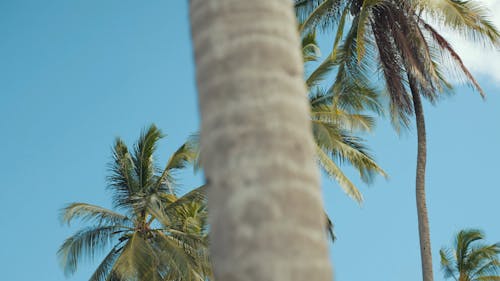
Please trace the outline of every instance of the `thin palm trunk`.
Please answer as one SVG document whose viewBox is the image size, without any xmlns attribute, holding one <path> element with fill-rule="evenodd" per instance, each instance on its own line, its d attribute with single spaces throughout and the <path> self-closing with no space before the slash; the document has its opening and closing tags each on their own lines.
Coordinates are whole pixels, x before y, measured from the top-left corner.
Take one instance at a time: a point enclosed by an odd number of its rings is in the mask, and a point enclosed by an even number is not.
<svg viewBox="0 0 500 281">
<path fill-rule="evenodd" d="M 412 95 L 416 122 L 418 143 L 416 177 L 416 199 L 419 233 L 421 257 L 423 281 L 433 281 L 432 254 L 430 240 L 430 230 L 426 203 L 425 184 L 426 154 L 426 134 L 424 113 L 420 95 L 412 78 L 409 76 L 410 88 Z"/>
<path fill-rule="evenodd" d="M 319 174 L 315 166 L 313 140 L 303 74 L 299 40 L 291 0 L 260 0 L 246 1 L 224 0 L 191 0 L 190 9 L 201 117 L 201 159 L 208 185 L 209 219 L 211 234 L 211 255 L 214 266 L 215 280 L 222 281 L 257 280 L 267 281 L 304 280 L 319 281 L 332 280 L 324 230 L 324 222 L 319 185 Z"/>
</svg>

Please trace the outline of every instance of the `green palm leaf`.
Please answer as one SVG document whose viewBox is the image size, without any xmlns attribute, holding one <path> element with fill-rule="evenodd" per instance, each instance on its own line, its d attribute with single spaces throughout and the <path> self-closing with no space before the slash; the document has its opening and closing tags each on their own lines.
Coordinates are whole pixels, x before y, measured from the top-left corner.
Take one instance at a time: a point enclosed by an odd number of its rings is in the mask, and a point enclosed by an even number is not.
<svg viewBox="0 0 500 281">
<path fill-rule="evenodd" d="M 317 146 L 316 149 L 316 154 L 318 158 L 321 167 L 328 175 L 336 180 L 340 186 L 349 197 L 353 198 L 356 202 L 360 203 L 363 201 L 363 197 L 357 188 L 348 178 L 329 156 L 321 148 Z"/>
<path fill-rule="evenodd" d="M 156 183 L 156 188 L 160 189 L 163 185 L 170 194 L 175 194 L 174 188 L 175 184 L 174 174 L 176 170 L 184 169 L 195 160 L 196 156 L 196 152 L 190 143 L 187 142 L 177 149 L 177 150 L 169 159 L 161 175 L 158 179 Z"/>
<path fill-rule="evenodd" d="M 90 278 L 89 281 L 106 281 L 109 276 L 111 272 L 111 270 L 116 260 L 119 256 L 121 253 L 122 248 L 118 248 L 114 247 L 103 260 L 99 266 L 97 268 Z"/>
<path fill-rule="evenodd" d="M 85 228 L 79 231 L 64 241 L 58 251 L 58 256 L 62 266 L 66 275 L 71 275 L 77 270 L 78 264 L 83 257 L 89 257 L 92 261 L 97 253 L 108 246 L 115 237 L 127 229 L 126 227 L 117 225 L 111 226 L 102 226 Z"/>
<path fill-rule="evenodd" d="M 116 224 L 125 225 L 130 225 L 132 222 L 128 217 L 108 209 L 98 206 L 85 203 L 71 203 L 61 210 L 61 222 L 69 225 L 75 219 L 79 219 L 83 222 L 94 222 L 99 225 L 103 224 L 110 225 Z"/>
</svg>

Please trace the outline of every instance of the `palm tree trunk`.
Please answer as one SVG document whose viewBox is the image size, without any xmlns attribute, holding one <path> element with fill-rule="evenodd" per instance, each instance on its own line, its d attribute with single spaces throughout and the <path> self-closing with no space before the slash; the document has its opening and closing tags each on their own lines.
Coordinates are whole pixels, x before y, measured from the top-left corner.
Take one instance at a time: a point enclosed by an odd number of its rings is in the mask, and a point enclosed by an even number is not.
<svg viewBox="0 0 500 281">
<path fill-rule="evenodd" d="M 418 221 L 420 245 L 423 281 L 433 281 L 432 254 L 430 240 L 430 230 L 426 203 L 425 184 L 426 154 L 426 138 L 425 121 L 421 99 L 420 95 L 413 78 L 409 77 L 411 91 L 412 95 L 415 114 L 417 130 L 418 144 L 416 178 L 416 200 Z"/>
<path fill-rule="evenodd" d="M 208 185 L 209 219 L 211 234 L 211 255 L 214 266 L 215 280 L 221 281 L 258 280 L 264 281 L 299 280 L 321 281 L 332 280 L 325 233 L 318 172 L 314 160 L 314 147 L 305 87 L 303 80 L 302 60 L 292 1 L 288 0 L 262 0 L 242 1 L 230 0 L 190 0 L 190 10 L 201 118 L 201 159 Z"/>
</svg>

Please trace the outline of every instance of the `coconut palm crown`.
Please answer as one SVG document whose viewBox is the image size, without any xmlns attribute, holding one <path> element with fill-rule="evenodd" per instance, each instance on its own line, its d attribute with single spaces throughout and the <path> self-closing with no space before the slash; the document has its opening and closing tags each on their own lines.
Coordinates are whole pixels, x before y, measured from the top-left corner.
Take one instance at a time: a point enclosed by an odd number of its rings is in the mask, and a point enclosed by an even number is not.
<svg viewBox="0 0 500 281">
<path fill-rule="evenodd" d="M 496 281 L 500 280 L 500 262 L 499 258 L 500 250 L 500 243 L 490 244 L 483 243 L 485 236 L 481 230 L 469 229 L 460 231 L 456 236 L 452 248 L 443 248 L 440 250 L 441 262 L 441 267 L 445 278 L 451 278 L 457 281 Z"/>
<path fill-rule="evenodd" d="M 207 245 L 207 231 L 205 202 L 199 188 L 179 198 L 176 194 L 176 183 L 174 175 L 176 171 L 186 167 L 194 158 L 193 150 L 188 143 L 181 146 L 169 159 L 165 167 L 161 170 L 156 166 L 153 158 L 158 142 L 163 136 L 160 130 L 153 124 L 143 132 L 131 151 L 120 138 L 116 139 L 112 150 L 113 159 L 110 165 L 110 174 L 108 178 L 108 189 L 113 193 L 113 210 L 86 203 L 71 203 L 61 210 L 61 222 L 69 224 L 76 220 L 89 225 L 65 240 L 57 253 L 66 276 L 75 273 L 83 258 L 93 260 L 105 250 L 109 250 L 106 255 L 89 280 L 93 281 L 152 280 L 205 280 L 211 276 L 210 264 L 208 260 Z"/>
</svg>

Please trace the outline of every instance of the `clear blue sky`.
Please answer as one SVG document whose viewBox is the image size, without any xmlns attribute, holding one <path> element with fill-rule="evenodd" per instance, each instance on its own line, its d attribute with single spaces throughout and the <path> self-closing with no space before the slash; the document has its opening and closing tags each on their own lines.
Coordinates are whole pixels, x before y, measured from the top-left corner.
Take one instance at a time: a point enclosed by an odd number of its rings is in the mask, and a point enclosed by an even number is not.
<svg viewBox="0 0 500 281">
<path fill-rule="evenodd" d="M 109 194 L 105 189 L 106 165 L 110 159 L 110 149 L 114 138 L 121 135 L 129 144 L 134 141 L 143 127 L 154 122 L 169 136 L 161 143 L 159 162 L 163 162 L 198 126 L 193 66 L 188 24 L 187 1 L 156 1 L 94 0 L 78 1 L 0 0 L 0 7 L 0 172 L 0 240 L 3 244 L 0 253 L 1 280 L 14 281 L 30 280 L 49 281 L 66 280 L 56 260 L 56 250 L 64 239 L 78 228 L 61 226 L 58 221 L 58 210 L 67 203 L 78 201 L 110 206 Z M 500 241 L 499 212 L 500 186 L 498 182 L 500 151 L 500 96 L 497 90 L 499 83 L 482 76 L 478 77 L 489 96 L 485 102 L 466 88 L 458 88 L 456 96 L 444 100 L 436 107 L 426 105 L 428 132 L 428 202 L 436 280 L 443 280 L 439 267 L 438 249 L 448 243 L 456 231 L 467 226 L 484 229 L 490 242 Z M 333 181 L 323 179 L 326 208 L 335 221 L 338 240 L 331 248 L 337 280 L 412 281 L 421 280 L 414 191 L 416 140 L 415 131 L 398 138 L 386 120 L 382 121 L 374 134 L 368 137 L 371 149 L 391 177 L 388 181 L 379 178 L 371 187 L 362 187 L 366 202 L 360 207 L 342 193 Z M 86 264 L 70 280 L 78 281 L 87 280 L 96 264 Z M 194 177 L 189 170 L 181 175 L 186 190 L 200 182 L 200 177 Z"/>
</svg>

